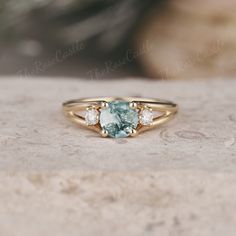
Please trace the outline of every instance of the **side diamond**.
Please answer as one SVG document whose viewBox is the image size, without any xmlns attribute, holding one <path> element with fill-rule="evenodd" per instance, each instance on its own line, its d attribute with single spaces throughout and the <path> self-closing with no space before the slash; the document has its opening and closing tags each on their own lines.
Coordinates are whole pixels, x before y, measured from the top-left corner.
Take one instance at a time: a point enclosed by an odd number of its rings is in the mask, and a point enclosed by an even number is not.
<svg viewBox="0 0 236 236">
<path fill-rule="evenodd" d="M 86 112 L 85 116 L 85 120 L 87 125 L 94 125 L 98 123 L 99 119 L 99 112 L 97 110 L 93 108 L 89 108 Z"/>
<path fill-rule="evenodd" d="M 139 119 L 141 124 L 144 125 L 150 125 L 153 121 L 153 113 L 149 108 L 145 108 L 142 110 L 141 111 Z"/>
</svg>

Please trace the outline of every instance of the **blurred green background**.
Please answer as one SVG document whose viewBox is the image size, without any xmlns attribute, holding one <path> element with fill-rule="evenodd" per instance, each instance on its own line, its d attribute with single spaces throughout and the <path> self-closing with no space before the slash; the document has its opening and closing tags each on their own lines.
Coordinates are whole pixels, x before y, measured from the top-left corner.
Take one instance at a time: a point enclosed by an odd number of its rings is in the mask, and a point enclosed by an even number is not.
<svg viewBox="0 0 236 236">
<path fill-rule="evenodd" d="M 4 74 L 34 76 L 55 75 L 53 76 L 72 76 L 89 77 L 97 71 L 98 77 L 111 77 L 140 75 L 144 74 L 136 59 L 125 62 L 116 68 L 107 70 L 108 64 L 118 62 L 126 57 L 127 50 L 134 50 L 134 34 L 145 16 L 158 1 L 148 0 L 144 1 L 140 0 L 122 0 L 120 1 L 110 0 L 17 0 L 0 0 L 0 73 Z M 62 59 L 62 55 L 66 54 Z"/>
<path fill-rule="evenodd" d="M 39 76 L 72 77 L 96 79 L 101 79 L 119 77 L 135 77 L 162 79 L 180 79 L 230 77 L 236 77 L 236 62 L 235 58 L 236 46 L 236 4 L 235 0 L 167 0 L 49 0 L 0 0 L 0 74 L 26 77 Z"/>
</svg>

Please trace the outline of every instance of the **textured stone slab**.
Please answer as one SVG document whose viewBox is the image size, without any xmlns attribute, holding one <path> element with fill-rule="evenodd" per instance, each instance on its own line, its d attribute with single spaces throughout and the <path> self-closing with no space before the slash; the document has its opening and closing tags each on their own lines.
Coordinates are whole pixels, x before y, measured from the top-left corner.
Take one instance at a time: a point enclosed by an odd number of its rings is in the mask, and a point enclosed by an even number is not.
<svg viewBox="0 0 236 236">
<path fill-rule="evenodd" d="M 0 80 L 0 105 L 1 109 L 0 124 L 0 148 L 1 152 L 0 165 L 0 170 L 66 170 L 142 170 L 147 169 L 152 170 L 175 169 L 194 169 L 218 171 L 235 171 L 236 167 L 235 147 L 236 125 L 235 95 L 236 81 L 232 80 L 225 80 L 190 82 L 185 81 L 177 82 L 157 82 L 137 80 L 117 81 L 89 81 L 67 80 L 7 79 L 9 80 Z M 61 103 L 67 99 L 91 96 L 100 96 L 102 95 L 124 95 L 158 97 L 176 101 L 180 106 L 180 111 L 176 119 L 156 130 L 140 134 L 138 138 L 120 139 L 103 139 L 96 133 L 78 127 L 64 118 L 61 111 Z"/>
<path fill-rule="evenodd" d="M 235 213 L 236 207 L 236 176 L 232 174 L 218 174 L 193 170 L 193 171 L 164 171 L 154 172 L 79 172 L 66 172 L 62 171 L 55 173 L 29 173 L 25 174 L 19 173 L 0 174 L 0 234 L 6 236 L 46 236 L 55 235 L 59 236 L 98 235 L 108 236 L 113 235 L 118 236 L 129 235 L 141 236 L 145 235 L 178 236 L 220 236 L 224 235 L 235 236 L 236 228 L 236 217 Z"/>
<path fill-rule="evenodd" d="M 105 236 L 141 235 L 180 236 L 234 236 L 236 232 L 236 128 L 235 92 L 236 80 L 186 81 L 156 81 L 134 80 L 112 81 L 89 81 L 60 79 L 22 79 L 6 78 L 0 80 L 0 235 L 9 236 L 48 236 L 55 235 L 88 236 L 97 234 Z M 105 95 L 124 95 L 158 97 L 176 101 L 180 106 L 180 112 L 176 119 L 156 130 L 140 134 L 137 138 L 119 139 L 104 139 L 89 130 L 82 129 L 65 119 L 61 111 L 61 103 L 67 99 L 91 96 L 103 96 Z"/>
</svg>

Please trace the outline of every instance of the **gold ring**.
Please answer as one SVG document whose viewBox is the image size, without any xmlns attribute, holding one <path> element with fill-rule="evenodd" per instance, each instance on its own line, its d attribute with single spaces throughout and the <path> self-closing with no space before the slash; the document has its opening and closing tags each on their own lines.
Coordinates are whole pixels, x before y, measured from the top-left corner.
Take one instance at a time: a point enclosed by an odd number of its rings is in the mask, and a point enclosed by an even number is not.
<svg viewBox="0 0 236 236">
<path fill-rule="evenodd" d="M 174 117 L 178 110 L 177 104 L 166 100 L 145 98 L 129 97 L 102 97 L 98 98 L 88 98 L 66 101 L 68 102 L 63 103 L 63 110 L 66 116 L 74 122 L 80 125 L 98 132 L 104 137 L 123 138 L 123 137 L 134 136 L 142 132 L 159 126 Z"/>
</svg>

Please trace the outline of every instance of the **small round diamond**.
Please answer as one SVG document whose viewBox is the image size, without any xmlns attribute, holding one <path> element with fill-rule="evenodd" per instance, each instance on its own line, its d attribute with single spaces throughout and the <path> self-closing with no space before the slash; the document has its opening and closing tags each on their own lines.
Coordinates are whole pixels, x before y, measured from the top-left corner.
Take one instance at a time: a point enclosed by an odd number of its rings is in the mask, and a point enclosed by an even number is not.
<svg viewBox="0 0 236 236">
<path fill-rule="evenodd" d="M 87 125 L 94 125 L 98 123 L 99 117 L 99 113 L 96 109 L 92 108 L 90 110 L 89 108 L 86 112 L 85 116 L 85 120 Z"/>
<path fill-rule="evenodd" d="M 146 108 L 142 110 L 140 116 L 140 123 L 143 125 L 150 125 L 153 121 L 153 113 L 150 109 Z"/>
</svg>

